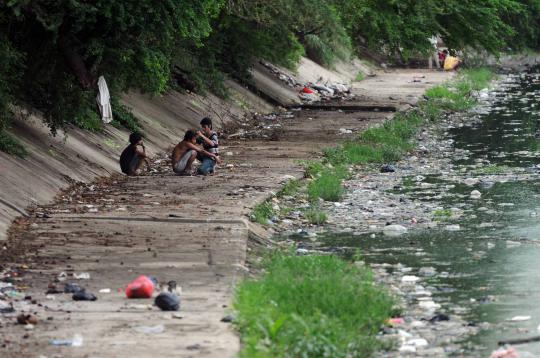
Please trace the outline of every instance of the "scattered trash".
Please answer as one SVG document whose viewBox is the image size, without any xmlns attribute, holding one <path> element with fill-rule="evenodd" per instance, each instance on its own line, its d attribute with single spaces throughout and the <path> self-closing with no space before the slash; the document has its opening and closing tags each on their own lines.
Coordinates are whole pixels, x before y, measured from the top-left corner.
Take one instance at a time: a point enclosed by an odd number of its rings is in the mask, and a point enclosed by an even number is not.
<svg viewBox="0 0 540 358">
<path fill-rule="evenodd" d="M 155 289 L 155 285 L 154 281 L 145 275 L 141 275 L 130 283 L 128 285 L 126 288 L 126 294 L 127 298 L 151 298 L 154 290 Z"/>
<path fill-rule="evenodd" d="M 81 289 L 73 294 L 72 299 L 76 301 L 96 301 L 97 299 L 97 297 L 91 293 L 87 292 L 86 291 L 85 289 Z"/>
<path fill-rule="evenodd" d="M 505 349 L 504 348 L 500 348 L 497 350 L 492 352 L 492 353 L 489 358 L 519 358 L 519 355 L 517 351 L 512 347 Z"/>
<path fill-rule="evenodd" d="M 73 283 L 66 283 L 64 286 L 64 293 L 76 293 L 82 290 L 84 289 L 77 284 Z"/>
<path fill-rule="evenodd" d="M 97 292 L 102 293 L 111 293 L 111 289 L 109 288 L 103 288 L 105 289 L 101 289 Z"/>
<path fill-rule="evenodd" d="M 397 318 L 391 318 L 386 321 L 388 325 L 401 325 L 405 323 L 405 320 L 403 318 L 399 317 Z"/>
<path fill-rule="evenodd" d="M 443 321 L 449 321 L 450 319 L 450 317 L 448 315 L 444 314 L 435 314 L 429 321 L 432 323 L 440 322 Z"/>
<path fill-rule="evenodd" d="M 392 173 L 396 171 L 396 168 L 394 166 L 387 164 L 385 164 L 381 166 L 380 171 L 382 173 Z"/>
<path fill-rule="evenodd" d="M 51 285 L 50 283 L 46 292 L 46 295 L 53 294 L 59 294 L 64 293 L 63 291 L 59 290 L 56 286 L 56 285 L 51 283 Z"/>
<path fill-rule="evenodd" d="M 83 345 L 83 339 L 82 335 L 78 334 L 75 334 L 71 340 L 52 340 L 49 342 L 53 345 L 58 346 L 68 346 L 79 347 Z"/>
<path fill-rule="evenodd" d="M 11 313 L 15 311 L 15 310 L 13 307 L 12 303 L 8 303 L 4 301 L 0 301 L 0 313 Z"/>
<path fill-rule="evenodd" d="M 307 94 L 313 94 L 314 92 L 314 91 L 307 87 L 304 87 L 301 92 Z"/>
<path fill-rule="evenodd" d="M 521 316 L 517 315 L 519 316 L 515 316 L 510 319 L 506 320 L 509 321 L 518 322 L 522 321 L 526 321 L 531 319 L 531 316 Z"/>
<path fill-rule="evenodd" d="M 189 350 L 198 350 L 202 348 L 203 347 L 199 344 L 195 344 L 185 347 Z"/>
<path fill-rule="evenodd" d="M 21 314 L 17 316 L 17 323 L 20 324 L 26 325 L 28 324 L 35 325 L 38 323 L 38 319 L 35 315 L 29 314 Z"/>
<path fill-rule="evenodd" d="M 134 330 L 140 333 L 151 334 L 157 334 L 162 333 L 166 330 L 165 329 L 164 325 L 160 324 L 161 325 L 151 326 L 139 326 L 134 328 Z"/>
<path fill-rule="evenodd" d="M 73 276 L 74 278 L 79 280 L 84 279 L 90 279 L 90 274 L 88 272 L 84 272 L 79 274 L 73 273 Z"/>
<path fill-rule="evenodd" d="M 57 280 L 61 282 L 61 281 L 65 281 L 67 278 L 67 274 L 65 272 L 61 272 L 59 275 L 58 273 Z"/>
<path fill-rule="evenodd" d="M 166 311 L 178 311 L 180 307 L 180 300 L 178 296 L 176 294 L 168 292 L 162 292 L 156 297 L 155 302 L 156 306 L 158 306 L 161 310 Z"/>
<path fill-rule="evenodd" d="M 230 323 L 234 321 L 235 320 L 235 316 L 231 314 L 224 316 L 221 320 L 221 322 Z"/>
</svg>

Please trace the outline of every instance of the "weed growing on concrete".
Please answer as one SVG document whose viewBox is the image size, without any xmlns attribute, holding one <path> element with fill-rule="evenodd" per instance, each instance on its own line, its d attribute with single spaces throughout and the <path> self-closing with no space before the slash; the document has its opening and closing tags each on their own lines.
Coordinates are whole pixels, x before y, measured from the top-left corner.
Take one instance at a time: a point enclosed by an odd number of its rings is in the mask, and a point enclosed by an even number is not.
<svg viewBox="0 0 540 358">
<path fill-rule="evenodd" d="M 359 82 L 365 79 L 365 77 L 364 73 L 360 72 L 358 72 L 355 78 L 355 81 L 358 82 Z"/>
<path fill-rule="evenodd" d="M 293 179 L 294 180 L 289 180 L 277 194 L 278 197 L 288 196 L 292 196 L 296 194 L 300 189 L 302 185 L 301 184 L 299 180 Z"/>
<path fill-rule="evenodd" d="M 255 206 L 250 216 L 252 221 L 256 222 L 262 225 L 268 225 L 269 220 L 275 215 L 271 202 L 267 201 L 265 201 Z"/>
<path fill-rule="evenodd" d="M 380 327 L 391 314 L 394 301 L 386 291 L 373 284 L 372 274 L 368 269 L 356 267 L 335 256 L 291 256 L 277 253 L 263 261 L 265 274 L 258 279 L 245 281 L 237 287 L 234 307 L 238 314 L 236 324 L 242 336 L 243 348 L 240 357 L 278 357 L 291 356 L 314 357 L 371 357 L 380 345 L 375 337 Z"/>
</svg>

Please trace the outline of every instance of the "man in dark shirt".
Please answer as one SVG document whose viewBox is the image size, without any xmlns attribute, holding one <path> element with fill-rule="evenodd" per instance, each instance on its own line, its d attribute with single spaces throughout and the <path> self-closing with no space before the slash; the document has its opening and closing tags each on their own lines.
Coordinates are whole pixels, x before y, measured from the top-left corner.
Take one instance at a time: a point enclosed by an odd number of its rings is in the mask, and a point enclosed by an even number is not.
<svg viewBox="0 0 540 358">
<path fill-rule="evenodd" d="M 202 129 L 201 131 L 197 132 L 198 138 L 198 143 L 202 145 L 205 151 L 214 155 L 214 157 L 210 157 L 200 152 L 197 158 L 201 163 L 200 167 L 198 168 L 198 172 L 203 175 L 214 173 L 216 163 L 220 163 L 219 154 L 219 142 L 217 134 L 212 128 L 212 119 L 206 117 L 201 120 L 200 124 Z"/>
<path fill-rule="evenodd" d="M 130 145 L 124 149 L 120 157 L 120 165 L 122 172 L 128 175 L 136 175 L 138 170 L 142 168 L 143 164 L 146 163 L 148 171 L 150 168 L 149 160 L 145 152 L 145 148 L 142 140 L 142 136 L 138 133 L 132 133 L 129 138 Z"/>
</svg>

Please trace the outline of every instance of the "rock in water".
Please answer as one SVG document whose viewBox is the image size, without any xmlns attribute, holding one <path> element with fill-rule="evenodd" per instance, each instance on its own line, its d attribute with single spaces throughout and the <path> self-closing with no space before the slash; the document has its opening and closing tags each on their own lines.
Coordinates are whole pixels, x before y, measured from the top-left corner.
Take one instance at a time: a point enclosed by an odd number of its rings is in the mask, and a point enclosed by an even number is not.
<svg viewBox="0 0 540 358">
<path fill-rule="evenodd" d="M 477 190 L 473 190 L 470 194 L 471 199 L 480 199 L 480 198 L 482 194 Z"/>
<path fill-rule="evenodd" d="M 471 186 L 476 185 L 479 181 L 479 179 L 475 178 L 468 178 L 464 180 L 464 183 L 469 186 Z"/>
<path fill-rule="evenodd" d="M 389 225 L 384 227 L 383 230 L 384 235 L 392 237 L 396 237 L 404 234 L 407 233 L 407 228 L 401 225 L 393 224 L 395 225 Z"/>
</svg>

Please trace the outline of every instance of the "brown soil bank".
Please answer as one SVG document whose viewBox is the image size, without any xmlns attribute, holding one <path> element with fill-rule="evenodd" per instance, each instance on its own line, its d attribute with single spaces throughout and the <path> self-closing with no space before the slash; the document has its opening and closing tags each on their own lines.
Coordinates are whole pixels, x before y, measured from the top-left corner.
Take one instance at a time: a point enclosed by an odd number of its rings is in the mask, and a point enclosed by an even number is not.
<svg viewBox="0 0 540 358">
<path fill-rule="evenodd" d="M 67 356 L 71 357 L 178 356 L 235 356 L 241 344 L 230 325 L 220 320 L 229 312 L 234 285 L 244 274 L 248 238 L 260 230 L 246 223 L 247 215 L 254 206 L 280 187 L 289 178 L 302 176 L 299 160 L 317 157 L 321 149 L 345 139 L 338 129 L 347 128 L 355 132 L 392 116 L 392 112 L 340 111 L 300 111 L 292 118 L 282 120 L 280 130 L 274 141 L 258 139 L 224 140 L 221 150 L 226 162 L 216 175 L 208 177 L 178 177 L 171 174 L 166 155 L 157 155 L 154 165 L 157 171 L 147 176 L 127 178 L 116 175 L 94 183 L 76 185 L 59 195 L 54 203 L 33 209 L 27 218 L 17 220 L 6 243 L 3 268 L 11 270 L 12 280 L 22 294 L 14 300 L 15 313 L 0 316 L 3 345 L 0 350 L 2 356 Z M 414 103 L 424 90 L 449 78 L 449 73 L 401 70 L 380 74 L 363 82 L 355 89 L 362 100 L 383 105 Z M 175 314 L 160 311 L 151 300 L 127 300 L 122 290 L 127 283 L 141 274 L 155 276 L 162 284 L 174 279 L 182 289 L 181 310 Z M 64 282 L 76 282 L 99 297 L 96 302 L 76 302 L 67 294 L 45 294 L 51 284 L 62 290 Z M 15 317 L 20 311 L 36 314 L 40 322 L 34 327 L 14 324 Z M 75 333 L 85 338 L 81 347 L 52 346 L 50 339 L 71 339 Z M 72 274 L 89 273 L 91 279 L 75 280 Z M 111 150 L 106 160 L 112 169 L 115 158 Z M 385 88 L 393 89 L 380 96 L 373 92 Z M 67 275 L 67 280 L 55 283 L 62 272 Z M 156 141 L 153 150 L 158 151 L 163 144 Z M 22 180 L 21 173 L 15 173 L 12 180 Z M 98 292 L 108 287 L 112 293 Z M 155 333 L 143 333 L 150 328 Z"/>
</svg>

